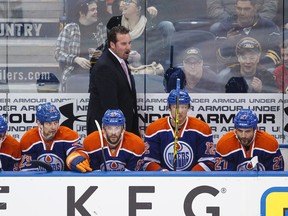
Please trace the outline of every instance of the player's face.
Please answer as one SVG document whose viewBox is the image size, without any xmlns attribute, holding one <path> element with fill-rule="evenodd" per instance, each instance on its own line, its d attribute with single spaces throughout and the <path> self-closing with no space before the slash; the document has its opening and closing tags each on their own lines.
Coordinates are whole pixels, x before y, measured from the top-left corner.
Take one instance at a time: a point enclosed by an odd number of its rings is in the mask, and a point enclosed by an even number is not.
<svg viewBox="0 0 288 216">
<path fill-rule="evenodd" d="M 254 138 L 254 133 L 255 135 L 254 131 L 255 132 L 253 128 L 244 129 L 240 128 L 237 128 L 236 131 L 236 135 L 238 139 L 241 144 L 241 145 L 245 146 L 249 146 Z"/>
<path fill-rule="evenodd" d="M 96 22 L 97 22 L 97 4 L 95 3 L 91 3 L 93 4 L 89 4 L 88 7 L 88 11 L 86 15 L 84 15 L 88 25 L 92 24 Z"/>
<path fill-rule="evenodd" d="M 49 141 L 53 140 L 58 130 L 60 125 L 59 126 L 59 121 L 54 121 L 52 122 L 44 122 L 44 124 L 42 125 L 40 125 L 40 129 L 42 130 L 42 134 L 45 141 Z"/>
<path fill-rule="evenodd" d="M 127 60 L 131 51 L 131 38 L 129 34 L 123 34 L 117 33 L 117 41 L 116 43 L 110 42 L 110 49 L 120 58 Z"/>
<path fill-rule="evenodd" d="M 259 54 L 253 53 L 245 53 L 245 54 L 238 56 L 238 60 L 240 65 L 241 70 L 241 74 L 245 77 L 253 77 L 255 75 L 257 66 L 259 62 L 260 56 Z"/>
<path fill-rule="evenodd" d="M 122 132 L 124 131 L 124 127 L 122 126 L 110 126 L 106 125 L 105 127 L 104 125 L 104 132 L 106 136 L 106 138 L 108 142 L 112 148 L 117 146 L 117 145 L 119 142 L 121 138 Z"/>
<path fill-rule="evenodd" d="M 179 121 L 179 125 L 182 125 L 186 119 L 188 111 L 189 111 L 189 105 L 187 104 L 180 104 L 179 107 L 179 111 L 178 115 Z M 176 104 L 172 104 L 170 107 L 171 114 L 173 119 L 175 120 L 176 118 Z"/>
<path fill-rule="evenodd" d="M 238 1 L 236 5 L 236 11 L 238 19 L 239 24 L 243 27 L 248 26 L 252 24 L 253 24 L 255 16 L 256 16 L 257 10 L 256 6 L 253 6 L 250 1 Z"/>
</svg>

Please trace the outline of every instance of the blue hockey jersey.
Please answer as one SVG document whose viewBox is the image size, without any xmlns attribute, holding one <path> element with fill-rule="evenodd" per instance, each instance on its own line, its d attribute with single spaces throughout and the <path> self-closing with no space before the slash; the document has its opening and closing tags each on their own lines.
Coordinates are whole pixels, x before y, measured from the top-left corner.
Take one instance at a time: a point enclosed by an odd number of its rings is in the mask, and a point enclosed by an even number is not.
<svg viewBox="0 0 288 216">
<path fill-rule="evenodd" d="M 36 171 L 39 169 L 36 165 L 29 163 L 32 160 L 38 160 L 44 162 L 52 166 L 53 171 L 60 171 L 69 170 L 66 164 L 66 159 L 69 154 L 76 150 L 80 152 L 84 155 L 87 154 L 83 151 L 83 147 L 80 143 L 78 133 L 65 126 L 60 126 L 52 142 L 45 142 L 41 136 L 38 128 L 33 128 L 26 132 L 23 136 L 20 141 L 22 152 L 22 159 L 20 165 L 20 170 L 25 171 Z"/>
<path fill-rule="evenodd" d="M 189 116 L 179 131 L 177 146 L 177 171 L 190 171 L 193 169 L 199 171 L 209 171 L 214 169 L 214 161 L 215 151 L 213 141 L 212 132 L 208 124 L 194 117 Z M 147 128 L 144 140 L 146 147 L 144 158 L 144 170 L 150 171 L 164 169 L 173 170 L 174 140 L 174 130 L 171 125 L 169 119 L 171 117 L 164 117 L 150 124 Z"/>
<path fill-rule="evenodd" d="M 254 170 L 263 171 L 284 171 L 284 163 L 282 154 L 281 154 L 277 140 L 272 136 L 266 132 L 257 130 L 256 133 L 255 138 L 251 145 L 249 149 L 247 150 L 242 146 L 236 137 L 235 131 L 228 132 L 219 140 L 216 146 L 215 171 L 250 171 Z M 256 166 L 253 166 L 251 160 L 256 155 L 258 159 L 258 162 Z"/>
</svg>

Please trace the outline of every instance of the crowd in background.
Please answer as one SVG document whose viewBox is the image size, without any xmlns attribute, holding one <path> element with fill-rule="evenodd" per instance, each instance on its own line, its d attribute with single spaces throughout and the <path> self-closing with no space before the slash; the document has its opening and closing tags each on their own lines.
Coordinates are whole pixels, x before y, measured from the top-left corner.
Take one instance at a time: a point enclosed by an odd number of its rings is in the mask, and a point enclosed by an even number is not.
<svg viewBox="0 0 288 216">
<path fill-rule="evenodd" d="M 284 8 L 285 4 L 281 1 L 250 0 L 232 1 L 216 1 L 210 0 L 197 2 L 184 0 L 180 1 L 169 1 L 151 0 L 127 0 L 121 1 L 117 0 L 103 1 L 97 1 L 97 6 L 94 23 L 89 23 L 89 29 L 95 29 L 91 33 L 98 35 L 98 40 L 105 37 L 103 31 L 109 32 L 113 26 L 123 25 L 129 29 L 132 41 L 132 50 L 128 60 L 131 71 L 135 78 L 137 92 L 148 92 L 161 93 L 167 91 L 167 86 L 162 85 L 165 71 L 172 67 L 176 67 L 185 72 L 181 81 L 186 84 L 188 91 L 197 93 L 252 92 L 266 93 L 285 92 L 287 87 L 287 82 L 279 87 L 279 81 L 272 84 L 272 88 L 266 88 L 262 75 L 256 76 L 256 66 L 258 71 L 268 71 L 277 78 L 279 72 L 275 74 L 274 70 L 283 63 L 281 49 L 285 36 L 285 17 Z M 243 62 L 254 71 L 244 78 L 244 89 L 228 89 L 224 86 L 229 83 L 223 83 L 223 76 L 225 76 L 241 64 L 236 53 L 236 44 L 246 36 L 257 40 L 260 46 L 259 59 L 254 62 Z M 105 47 L 105 42 L 102 47 L 99 43 L 92 48 L 97 51 L 93 57 L 90 66 L 81 65 L 77 60 L 79 55 L 89 59 L 87 44 L 84 40 L 90 40 L 86 30 L 79 40 L 79 49 L 87 53 L 66 53 L 67 59 L 62 60 L 58 54 L 62 44 L 69 46 L 59 35 L 55 57 L 63 68 L 63 83 L 68 78 L 64 63 L 67 61 L 66 68 L 76 66 L 89 71 Z M 189 48 L 198 48 L 203 60 L 201 67 L 210 72 L 198 73 L 196 68 L 194 77 L 188 74 L 183 57 Z M 84 2 L 92 3 L 93 1 L 81 1 L 80 5 L 75 1 L 68 1 L 67 22 L 80 23 L 79 14 L 90 15 L 80 10 Z M 216 89 L 212 88 L 199 87 L 195 85 L 201 80 L 207 84 L 212 75 L 214 83 L 218 85 Z M 259 78 L 261 86 L 256 89 L 250 85 L 253 76 Z M 76 69 L 70 70 L 71 76 L 80 72 Z M 285 77 L 284 69 L 280 75 Z M 147 80 L 143 86 L 144 75 Z M 72 49 L 64 48 L 66 52 Z M 243 80 L 241 80 L 239 85 L 243 85 Z M 71 45 L 76 43 L 70 40 Z M 171 45 L 174 49 L 172 54 Z M 242 77 L 240 73 L 237 77 Z M 100 30 L 98 25 L 102 26 Z"/>
</svg>

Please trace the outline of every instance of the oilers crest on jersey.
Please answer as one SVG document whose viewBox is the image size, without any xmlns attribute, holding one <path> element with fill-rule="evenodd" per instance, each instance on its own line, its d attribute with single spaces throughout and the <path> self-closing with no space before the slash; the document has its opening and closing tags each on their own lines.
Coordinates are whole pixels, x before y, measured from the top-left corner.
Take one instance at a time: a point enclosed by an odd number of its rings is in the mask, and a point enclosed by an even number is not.
<svg viewBox="0 0 288 216">
<path fill-rule="evenodd" d="M 106 167 L 108 171 L 125 171 L 125 168 L 126 164 L 121 161 L 117 160 L 109 160 L 107 161 L 106 162 Z M 100 166 L 100 168 L 103 172 L 105 170 L 104 165 L 104 164 L 103 162 Z"/>
<path fill-rule="evenodd" d="M 65 169 L 65 165 L 63 160 L 58 156 L 55 154 L 45 153 L 47 154 L 43 154 L 38 157 L 38 160 L 48 164 L 52 167 L 53 171 L 63 171 Z M 46 169 L 39 167 L 40 172 L 41 171 L 43 171 Z"/>
<path fill-rule="evenodd" d="M 257 166 L 253 166 L 250 160 L 246 161 L 245 161 L 241 163 L 237 166 L 237 171 L 265 171 L 265 166 L 261 163 L 258 162 L 256 165 Z"/>
<path fill-rule="evenodd" d="M 189 144 L 183 141 L 178 141 L 176 145 L 177 153 L 177 157 L 176 162 L 177 160 L 177 165 L 176 167 L 177 171 L 183 171 L 190 167 L 193 161 L 194 157 L 193 150 Z M 163 157 L 166 164 L 171 170 L 173 170 L 173 166 L 174 150 L 174 142 L 170 142 L 165 148 L 163 152 Z"/>
</svg>

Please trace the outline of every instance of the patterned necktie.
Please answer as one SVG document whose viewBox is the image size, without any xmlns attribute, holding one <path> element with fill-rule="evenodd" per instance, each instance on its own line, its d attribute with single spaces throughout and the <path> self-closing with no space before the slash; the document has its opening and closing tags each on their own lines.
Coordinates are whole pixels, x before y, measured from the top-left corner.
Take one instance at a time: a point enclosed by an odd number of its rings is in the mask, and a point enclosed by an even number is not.
<svg viewBox="0 0 288 216">
<path fill-rule="evenodd" d="M 121 65 L 122 67 L 125 72 L 127 79 L 129 83 L 131 89 L 131 82 L 128 70 L 126 63 L 123 61 L 122 60 Z"/>
</svg>

